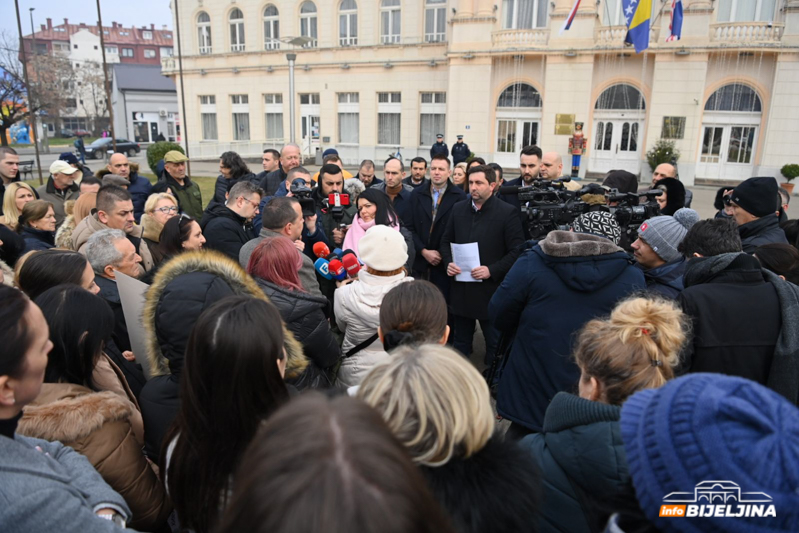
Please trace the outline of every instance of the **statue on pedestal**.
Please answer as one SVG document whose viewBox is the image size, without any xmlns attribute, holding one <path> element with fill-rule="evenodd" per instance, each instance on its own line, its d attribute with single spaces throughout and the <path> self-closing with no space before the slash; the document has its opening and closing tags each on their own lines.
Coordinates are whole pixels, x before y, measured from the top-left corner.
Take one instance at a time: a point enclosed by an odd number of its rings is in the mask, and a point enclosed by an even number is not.
<svg viewBox="0 0 799 533">
<path fill-rule="evenodd" d="M 581 156 L 585 154 L 588 139 L 584 137 L 583 130 L 584 123 L 580 122 L 576 122 L 574 126 L 574 131 L 573 135 L 569 140 L 569 152 L 572 156 L 572 165 L 571 178 L 578 178 Z"/>
</svg>

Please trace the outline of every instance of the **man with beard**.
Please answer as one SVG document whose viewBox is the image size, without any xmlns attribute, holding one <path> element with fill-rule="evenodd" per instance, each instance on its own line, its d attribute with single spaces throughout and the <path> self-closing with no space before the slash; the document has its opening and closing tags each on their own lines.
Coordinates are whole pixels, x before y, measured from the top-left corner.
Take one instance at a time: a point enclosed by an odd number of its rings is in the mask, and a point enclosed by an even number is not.
<svg viewBox="0 0 799 533">
<path fill-rule="evenodd" d="M 520 154 L 520 177 L 505 183 L 506 187 L 515 187 L 530 186 L 540 175 L 542 159 L 542 149 L 534 145 L 530 145 L 523 148 Z M 515 207 L 524 229 L 524 236 L 526 240 L 530 238 L 526 223 L 527 219 L 526 213 L 522 212 L 518 194 L 500 194 L 499 198 L 505 202 Z"/>
</svg>

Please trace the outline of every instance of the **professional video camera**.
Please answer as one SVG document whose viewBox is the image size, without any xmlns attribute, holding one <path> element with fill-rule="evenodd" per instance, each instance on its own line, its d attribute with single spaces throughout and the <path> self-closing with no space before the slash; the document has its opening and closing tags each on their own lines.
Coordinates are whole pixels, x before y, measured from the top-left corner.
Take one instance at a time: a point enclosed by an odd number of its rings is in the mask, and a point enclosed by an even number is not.
<svg viewBox="0 0 799 533">
<path fill-rule="evenodd" d="M 500 194 L 518 194 L 522 212 L 526 214 L 527 220 L 527 233 L 531 239 L 543 239 L 551 230 L 567 230 L 574 219 L 589 210 L 591 206 L 583 202 L 578 198 L 584 191 L 567 191 L 563 184 L 570 181 L 570 176 L 555 180 L 536 179 L 529 185 L 519 187 L 515 186 L 504 186 L 500 188 Z"/>
<path fill-rule="evenodd" d="M 312 191 L 303 178 L 297 178 L 292 181 L 290 188 L 290 191 L 295 198 L 297 198 L 301 206 L 303 216 L 313 216 L 316 212 L 315 203 L 311 196 Z"/>
<path fill-rule="evenodd" d="M 658 189 L 637 193 L 619 193 L 617 189 L 611 189 L 608 195 L 608 203 L 616 205 L 609 205 L 609 211 L 613 214 L 622 230 L 627 235 L 627 244 L 631 243 L 637 239 L 637 229 L 647 219 L 660 215 L 660 209 L 656 199 L 664 192 Z M 645 202 L 641 204 L 641 198 L 646 198 Z"/>
<path fill-rule="evenodd" d="M 334 193 L 328 194 L 328 211 L 331 215 L 334 221 L 341 226 L 345 211 L 345 207 L 350 205 L 348 194 Z"/>
</svg>

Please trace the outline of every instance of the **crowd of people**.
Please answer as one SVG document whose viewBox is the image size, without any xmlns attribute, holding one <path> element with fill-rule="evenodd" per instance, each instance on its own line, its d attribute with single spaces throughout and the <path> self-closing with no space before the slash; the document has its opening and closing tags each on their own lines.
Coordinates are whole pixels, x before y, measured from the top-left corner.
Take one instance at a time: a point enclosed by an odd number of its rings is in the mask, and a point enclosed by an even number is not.
<svg viewBox="0 0 799 533">
<path fill-rule="evenodd" d="M 799 285 L 799 223 L 786 215 L 789 199 L 774 178 L 755 177 L 718 191 L 713 219 L 701 220 L 674 164 L 660 164 L 647 185 L 655 214 L 633 224 L 618 215 L 618 196 L 640 193 L 636 175 L 612 170 L 599 185 L 564 179 L 561 156 L 532 145 L 520 151 L 519 178 L 504 180 L 506 169 L 472 155 L 460 139 L 450 152 L 441 139 L 431 149 L 431 159 L 413 158 L 408 176 L 403 160 L 391 157 L 381 167 L 366 159 L 352 176 L 333 148 L 316 175 L 303 166 L 298 145 L 265 151 L 258 175 L 234 151 L 221 154 L 213 197 L 204 199 L 180 151 L 168 152 L 154 184 L 120 153 L 93 175 L 70 153 L 51 164 L 48 182 L 37 189 L 19 180 L 17 153 L 0 146 L 0 480 L 0 530 L 11 531 L 286 532 L 313 531 L 494 533 L 531 531 L 564 532 L 799 530 Z M 581 197 L 585 210 L 570 222 L 539 235 L 531 229 L 532 207 L 523 187 L 545 187 Z M 142 314 L 132 317 L 118 283 L 127 276 L 147 284 Z M 697 496 L 706 482 L 740 485 L 736 499 Z M 677 493 L 698 516 L 663 514 Z M 483 361 L 472 361 L 478 324 L 486 347 Z"/>
</svg>

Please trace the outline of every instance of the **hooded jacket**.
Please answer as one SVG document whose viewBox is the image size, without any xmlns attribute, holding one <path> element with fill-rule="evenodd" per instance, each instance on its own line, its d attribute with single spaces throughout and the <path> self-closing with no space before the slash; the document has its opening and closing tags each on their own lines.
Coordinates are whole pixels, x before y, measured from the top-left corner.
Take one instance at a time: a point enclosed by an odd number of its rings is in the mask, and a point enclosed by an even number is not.
<svg viewBox="0 0 799 533">
<path fill-rule="evenodd" d="M 683 276 L 687 262 L 683 256 L 678 259 L 651 269 L 644 269 L 637 262 L 636 265 L 643 270 L 646 283 L 647 290 L 654 292 L 666 298 L 675 299 L 683 289 Z"/>
<path fill-rule="evenodd" d="M 46 184 L 39 187 L 36 190 L 38 197 L 53 204 L 54 213 L 56 218 L 56 228 L 60 227 L 66 217 L 65 203 L 69 200 L 77 200 L 80 194 L 80 188 L 78 184 L 74 183 L 64 191 L 63 195 L 58 193 L 51 175 Z"/>
<path fill-rule="evenodd" d="M 540 474 L 529 454 L 515 442 L 506 441 L 496 434 L 478 451 L 468 458 L 454 457 L 442 466 L 434 467 L 420 465 L 420 469 L 436 499 L 451 518 L 455 530 L 459 533 L 502 533 L 535 531 L 534 524 L 539 513 Z"/>
<path fill-rule="evenodd" d="M 203 311 L 224 297 L 235 295 L 247 295 L 268 301 L 266 296 L 257 284 L 236 262 L 217 252 L 209 251 L 184 252 L 162 265 L 147 293 L 142 321 L 146 332 L 147 356 L 152 377 L 145 385 L 139 397 L 145 428 L 145 451 L 154 462 L 159 460 L 162 441 L 179 408 L 179 384 L 186 349 L 194 324 Z M 284 329 L 287 357 L 286 378 L 299 377 L 308 364 L 301 345 L 288 330 Z"/>
<path fill-rule="evenodd" d="M 137 529 L 154 530 L 164 524 L 172 509 L 163 486 L 149 465 L 131 428 L 130 418 L 135 407 L 112 392 L 94 392 L 83 386 L 65 383 L 45 384 L 35 401 L 24 408 L 24 413 L 17 430 L 19 434 L 51 441 L 59 441 L 87 458 L 107 483 L 125 499 L 134 515 L 129 525 Z"/>
<path fill-rule="evenodd" d="M 785 234 L 779 224 L 779 217 L 772 215 L 768 215 L 745 224 L 738 226 L 743 251 L 750 254 L 754 253 L 757 247 L 765 244 L 776 243 L 781 243 L 788 244 Z"/>
<path fill-rule="evenodd" d="M 129 163 L 130 168 L 129 179 L 130 184 L 127 189 L 131 196 L 134 208 L 134 218 L 138 224 L 144 212 L 145 203 L 152 192 L 152 185 L 148 179 L 139 175 L 139 165 L 135 163 Z M 95 176 L 102 181 L 103 177 L 112 173 L 106 168 L 102 168 L 95 173 Z"/>
<path fill-rule="evenodd" d="M 534 431 L 541 431 L 547 406 L 557 392 L 573 390 L 581 373 L 571 357 L 574 335 L 588 320 L 609 314 L 618 301 L 634 291 L 645 288 L 644 276 L 625 252 L 609 240 L 599 236 L 561 231 L 554 231 L 518 259 L 491 300 L 489 313 L 495 327 L 506 335 L 516 335 L 498 388 L 497 408 L 500 415 Z"/>
<path fill-rule="evenodd" d="M 619 423 L 621 407 L 587 400 L 565 392 L 559 392 L 553 399 L 546 412 L 542 433 L 530 435 L 520 441 L 520 445 L 531 454 L 541 471 L 542 489 L 538 531 L 573 533 L 602 531 L 612 511 L 619 510 L 620 503 L 642 519 L 643 515 L 638 508 L 621 436 Z"/>
<path fill-rule="evenodd" d="M 72 233 L 73 250 L 83 253 L 83 249 L 91 236 L 96 232 L 111 228 L 99 221 L 97 213 L 94 213 L 81 221 Z M 152 269 L 154 265 L 152 256 L 146 242 L 142 240 L 143 231 L 141 226 L 134 225 L 131 231 L 126 233 L 128 238 L 133 244 L 142 259 L 141 266 L 144 272 Z"/>
<path fill-rule="evenodd" d="M 371 344 L 351 356 L 347 356 L 347 352 L 376 334 L 379 326 L 379 314 L 382 300 L 386 293 L 401 283 L 414 280 L 402 273 L 391 276 L 375 276 L 364 269 L 359 271 L 357 280 L 335 290 L 334 313 L 338 327 L 344 334 L 342 349 L 344 356 L 338 375 L 339 383 L 344 387 L 351 387 L 359 384 L 372 367 L 389 356 L 378 337 Z"/>
<path fill-rule="evenodd" d="M 205 248 L 218 250 L 237 262 L 239 258 L 239 253 L 243 245 L 255 237 L 251 223 L 224 204 L 215 204 L 206 211 L 201 224 L 203 235 L 206 239 Z"/>
</svg>

